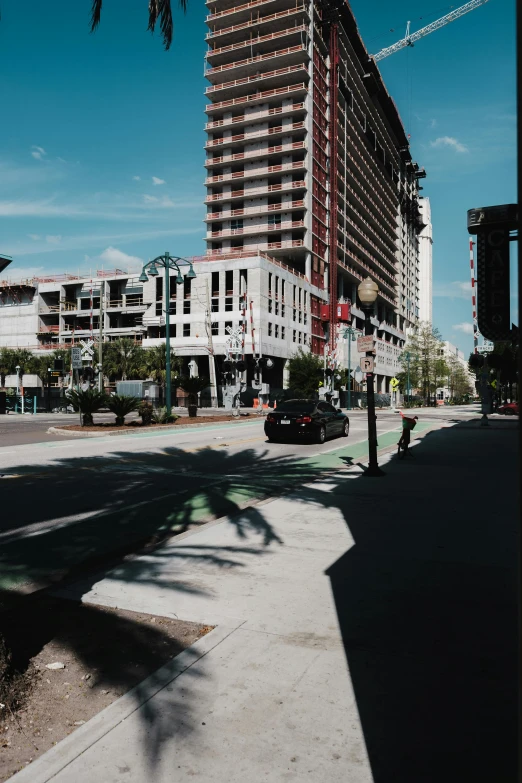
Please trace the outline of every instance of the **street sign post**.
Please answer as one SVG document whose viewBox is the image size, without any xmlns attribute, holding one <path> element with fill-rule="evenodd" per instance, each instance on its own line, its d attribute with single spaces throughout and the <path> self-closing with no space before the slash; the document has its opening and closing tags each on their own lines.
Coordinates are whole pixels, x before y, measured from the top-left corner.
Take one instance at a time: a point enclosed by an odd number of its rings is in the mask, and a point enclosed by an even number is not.
<svg viewBox="0 0 522 783">
<path fill-rule="evenodd" d="M 361 357 L 360 362 L 361 370 L 365 373 L 374 373 L 374 361 L 373 357 Z"/>
<path fill-rule="evenodd" d="M 82 369 L 83 365 L 82 356 L 82 350 L 80 346 L 73 346 L 71 349 L 71 361 L 73 370 L 76 369 Z"/>
<path fill-rule="evenodd" d="M 362 336 L 357 338 L 357 348 L 359 353 L 373 352 L 375 347 L 374 340 L 372 335 L 368 336 Z"/>
</svg>

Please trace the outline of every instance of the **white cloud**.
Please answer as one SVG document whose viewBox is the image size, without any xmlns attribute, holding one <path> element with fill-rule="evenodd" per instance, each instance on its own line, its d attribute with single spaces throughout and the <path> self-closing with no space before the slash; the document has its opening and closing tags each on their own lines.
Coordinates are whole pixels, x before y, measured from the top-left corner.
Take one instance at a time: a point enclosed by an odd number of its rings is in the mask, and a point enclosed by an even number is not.
<svg viewBox="0 0 522 783">
<path fill-rule="evenodd" d="M 46 242 L 49 244 L 60 244 L 62 239 L 62 235 L 46 235 Z"/>
<path fill-rule="evenodd" d="M 460 331 L 468 335 L 473 335 L 473 324 L 468 322 L 464 322 L 462 323 L 453 325 L 452 328 L 458 331 Z"/>
<path fill-rule="evenodd" d="M 42 160 L 46 153 L 45 149 L 39 146 L 33 145 L 31 149 L 31 154 L 34 158 L 38 160 Z"/>
<path fill-rule="evenodd" d="M 29 238 L 30 238 L 35 241 L 40 240 L 42 239 L 41 235 L 33 234 L 28 234 Z"/>
<path fill-rule="evenodd" d="M 141 258 L 127 254 L 124 252 L 114 247 L 110 246 L 100 254 L 99 258 L 103 261 L 115 266 L 119 268 L 123 267 L 128 268 L 134 266 L 143 266 L 143 261 Z"/>
<path fill-rule="evenodd" d="M 170 197 L 166 196 L 160 198 L 145 194 L 143 198 L 144 203 L 148 204 L 153 205 L 153 204 L 160 208 L 169 207 L 175 207 L 181 205 L 175 203 Z"/>
<path fill-rule="evenodd" d="M 141 179 L 141 177 L 137 175 L 136 175 L 131 178 L 135 181 L 140 181 Z"/>
<path fill-rule="evenodd" d="M 156 185 L 161 185 L 166 183 L 166 181 L 157 177 L 153 176 L 152 179 L 153 184 Z"/>
<path fill-rule="evenodd" d="M 430 122 L 430 128 L 435 128 L 437 125 L 437 120 L 435 119 L 431 119 Z"/>
<path fill-rule="evenodd" d="M 143 201 L 146 203 L 156 203 L 160 200 L 159 199 L 150 195 L 146 194 L 143 197 Z"/>
<path fill-rule="evenodd" d="M 43 275 L 45 271 L 44 267 L 41 266 L 37 267 L 10 266 L 4 271 L 3 276 L 7 279 L 13 281 L 28 280 Z"/>
<path fill-rule="evenodd" d="M 433 287 L 433 296 L 437 297 L 458 298 L 467 299 L 471 300 L 471 280 L 469 281 L 454 281 L 450 283 L 435 283 Z"/>
<path fill-rule="evenodd" d="M 465 153 L 469 152 L 469 149 L 455 138 L 447 136 L 442 136 L 444 137 L 439 137 L 435 140 L 430 142 L 431 147 L 448 147 L 452 148 L 456 152 L 461 153 Z"/>
</svg>

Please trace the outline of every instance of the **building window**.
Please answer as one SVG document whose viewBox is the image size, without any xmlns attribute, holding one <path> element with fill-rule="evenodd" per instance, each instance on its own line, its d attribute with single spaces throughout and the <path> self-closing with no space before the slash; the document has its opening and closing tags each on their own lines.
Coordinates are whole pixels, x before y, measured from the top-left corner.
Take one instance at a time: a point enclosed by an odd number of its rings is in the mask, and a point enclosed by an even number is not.
<svg viewBox="0 0 522 783">
<path fill-rule="evenodd" d="M 279 315 L 279 304 L 277 300 L 275 303 L 275 315 Z"/>
<path fill-rule="evenodd" d="M 285 305 L 283 304 L 281 304 L 281 317 L 285 318 Z"/>
<path fill-rule="evenodd" d="M 237 219 L 231 219 L 230 223 L 230 227 L 233 232 L 242 233 L 243 229 L 243 220 L 244 219 L 241 218 Z"/>
<path fill-rule="evenodd" d="M 277 324 L 275 324 L 275 333 L 274 335 L 277 340 L 279 337 L 279 325 Z"/>
<path fill-rule="evenodd" d="M 300 331 L 298 334 L 298 343 L 301 344 L 302 342 L 302 334 Z"/>
<path fill-rule="evenodd" d="M 303 315 L 303 324 L 306 325 L 307 325 L 307 315 L 305 312 Z"/>
<path fill-rule="evenodd" d="M 213 322 L 212 321 L 211 326 L 212 335 L 216 336 L 219 335 L 219 323 L 215 322 Z"/>
<path fill-rule="evenodd" d="M 225 312 L 229 312 L 233 311 L 233 297 L 229 297 L 225 298 Z"/>
<path fill-rule="evenodd" d="M 281 215 L 279 214 L 270 214 L 268 217 L 268 227 L 271 228 L 280 228 L 281 224 Z"/>
<path fill-rule="evenodd" d="M 190 329 L 190 323 L 186 323 L 184 324 L 183 325 L 183 337 L 190 337 L 191 330 Z"/>
<path fill-rule="evenodd" d="M 297 313 L 296 309 L 293 309 L 293 319 L 294 323 L 296 321 L 296 317 Z"/>
<path fill-rule="evenodd" d="M 273 295 L 272 290 L 272 283 L 273 277 L 272 273 L 269 273 L 268 278 L 268 282 L 269 296 L 271 296 Z"/>
<path fill-rule="evenodd" d="M 296 331 L 294 328 L 293 333 L 293 341 L 295 344 L 296 340 Z"/>
<path fill-rule="evenodd" d="M 272 324 L 270 321 L 268 324 L 268 336 L 271 337 L 272 335 Z"/>
<path fill-rule="evenodd" d="M 230 271 L 226 271 L 225 275 L 226 279 L 226 283 L 225 286 L 226 290 L 225 292 L 227 296 L 232 296 L 233 294 L 233 270 L 228 270 Z"/>
<path fill-rule="evenodd" d="M 271 313 L 272 313 L 272 299 L 269 299 L 268 302 L 268 312 Z"/>
<path fill-rule="evenodd" d="M 170 301 L 169 308 L 169 314 L 175 316 L 176 314 L 177 309 L 177 305 L 176 301 L 171 299 Z"/>
<path fill-rule="evenodd" d="M 284 340 L 285 338 L 285 328 L 283 325 L 281 328 L 281 339 Z"/>
<path fill-rule="evenodd" d="M 190 314 L 191 310 L 191 302 L 189 298 L 188 300 L 184 300 L 183 305 L 183 313 L 186 314 Z"/>
<path fill-rule="evenodd" d="M 211 291 L 212 297 L 218 297 L 219 295 L 219 272 L 212 272 L 211 287 Z"/>
<path fill-rule="evenodd" d="M 188 278 L 185 275 L 184 280 L 184 293 L 183 298 L 186 299 L 190 299 L 191 295 L 191 289 L 192 279 Z"/>
</svg>

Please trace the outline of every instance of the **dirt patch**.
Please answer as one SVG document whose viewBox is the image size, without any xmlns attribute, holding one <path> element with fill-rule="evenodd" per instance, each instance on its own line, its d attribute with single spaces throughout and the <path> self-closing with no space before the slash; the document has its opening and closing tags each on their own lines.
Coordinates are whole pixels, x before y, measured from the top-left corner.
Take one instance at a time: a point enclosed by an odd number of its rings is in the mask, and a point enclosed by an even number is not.
<svg viewBox="0 0 522 783">
<path fill-rule="evenodd" d="M 83 604 L 47 596 L 24 596 L 14 601 L 19 604 L 0 616 L 1 627 L 8 649 L 12 651 L 12 669 L 18 672 L 16 702 L 0 707 L 0 781 L 4 781 L 31 762 L 208 632 L 211 627 L 168 618 Z M 46 668 L 50 664 L 63 664 L 64 668 Z M 20 695 L 20 684 L 25 687 Z"/>
<path fill-rule="evenodd" d="M 192 419 L 185 417 L 180 417 L 174 423 L 168 424 L 158 424 L 154 423 L 144 426 L 138 421 L 131 422 L 117 427 L 114 423 L 96 423 L 92 426 L 70 425 L 60 425 L 59 429 L 63 430 L 85 432 L 122 432 L 140 430 L 162 429 L 182 426 L 182 427 L 223 422 L 235 422 L 242 421 L 251 415 L 246 413 L 238 417 L 226 415 L 198 416 Z"/>
</svg>

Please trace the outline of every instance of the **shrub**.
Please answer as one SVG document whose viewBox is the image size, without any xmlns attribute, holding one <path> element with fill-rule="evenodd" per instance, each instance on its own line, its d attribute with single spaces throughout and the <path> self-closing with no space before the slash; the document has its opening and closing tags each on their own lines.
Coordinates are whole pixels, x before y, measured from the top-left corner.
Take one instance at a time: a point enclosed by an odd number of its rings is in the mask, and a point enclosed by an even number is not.
<svg viewBox="0 0 522 783">
<path fill-rule="evenodd" d="M 153 417 L 154 410 L 152 404 L 147 401 L 142 401 L 138 408 L 138 412 L 142 420 L 143 427 L 151 424 Z"/>
<path fill-rule="evenodd" d="M 116 425 L 120 426 L 124 425 L 125 416 L 134 411 L 138 410 L 141 404 L 139 399 L 133 396 L 121 395 L 113 395 L 107 399 L 107 408 L 116 415 Z"/>
<path fill-rule="evenodd" d="M 101 392 L 95 389 L 89 389 L 85 391 L 73 389 L 67 392 L 67 397 L 74 410 L 80 412 L 82 426 L 93 426 L 93 414 L 107 405 L 107 397 L 104 392 Z"/>
<path fill-rule="evenodd" d="M 162 407 L 153 412 L 152 417 L 153 421 L 158 424 L 163 424 L 174 423 L 180 417 L 175 414 L 167 414 L 167 410 L 166 407 Z"/>
</svg>

